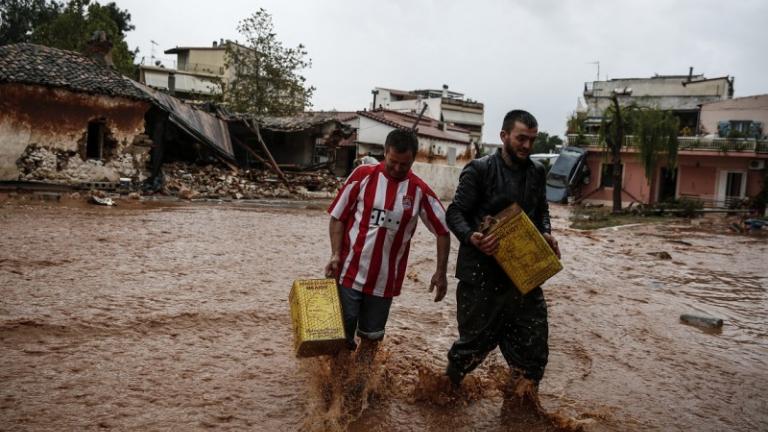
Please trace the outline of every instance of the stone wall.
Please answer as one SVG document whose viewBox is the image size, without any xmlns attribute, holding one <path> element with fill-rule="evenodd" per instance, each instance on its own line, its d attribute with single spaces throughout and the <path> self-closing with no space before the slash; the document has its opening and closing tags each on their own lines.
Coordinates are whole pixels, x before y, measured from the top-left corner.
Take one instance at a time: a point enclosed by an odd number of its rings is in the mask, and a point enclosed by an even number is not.
<svg viewBox="0 0 768 432">
<path fill-rule="evenodd" d="M 18 180 L 27 181 L 39 181 L 70 184 L 101 181 L 117 182 L 121 176 L 130 178 L 136 181 L 142 181 L 148 177 L 147 164 L 149 156 L 150 142 L 144 135 L 139 135 L 131 145 L 125 148 L 119 153 L 107 160 L 83 159 L 78 152 L 70 151 L 30 144 L 24 151 L 16 163 L 18 170 Z"/>
<path fill-rule="evenodd" d="M 125 98 L 72 92 L 67 90 L 20 84 L 0 84 L 0 180 L 46 180 L 69 182 L 114 180 L 122 176 L 141 177 L 151 144 L 144 134 L 145 114 L 149 108 L 149 103 Z M 88 124 L 94 121 L 103 122 L 105 137 L 105 153 L 101 160 L 86 159 L 86 149 Z"/>
</svg>

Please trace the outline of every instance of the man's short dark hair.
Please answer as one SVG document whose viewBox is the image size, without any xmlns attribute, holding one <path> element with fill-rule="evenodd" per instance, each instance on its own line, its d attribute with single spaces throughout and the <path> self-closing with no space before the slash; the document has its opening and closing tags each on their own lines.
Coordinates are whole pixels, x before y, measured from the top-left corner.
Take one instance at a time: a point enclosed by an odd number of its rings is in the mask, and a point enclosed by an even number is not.
<svg viewBox="0 0 768 432">
<path fill-rule="evenodd" d="M 408 151 L 411 151 L 415 158 L 418 151 L 418 138 L 414 132 L 407 130 L 395 129 L 388 134 L 385 141 L 385 150 L 391 146 L 396 152 L 400 153 Z"/>
<path fill-rule="evenodd" d="M 508 112 L 505 116 L 503 121 L 502 130 L 508 132 L 513 129 L 516 122 L 520 122 L 525 125 L 529 129 L 538 127 L 538 123 L 536 119 L 533 115 L 526 111 L 522 110 L 513 110 Z"/>
</svg>

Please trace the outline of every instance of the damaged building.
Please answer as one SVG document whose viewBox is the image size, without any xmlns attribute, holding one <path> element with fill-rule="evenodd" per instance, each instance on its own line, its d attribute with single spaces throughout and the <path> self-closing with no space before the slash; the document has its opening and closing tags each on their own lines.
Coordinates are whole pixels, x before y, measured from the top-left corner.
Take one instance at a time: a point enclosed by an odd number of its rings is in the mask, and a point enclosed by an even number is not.
<svg viewBox="0 0 768 432">
<path fill-rule="evenodd" d="M 330 193 L 339 186 L 339 178 L 350 173 L 355 154 L 355 130 L 341 121 L 351 113 L 303 113 L 293 117 L 257 118 L 231 114 L 214 105 L 196 106 L 120 75 L 104 61 L 68 51 L 31 44 L 16 44 L 0 47 L 0 181 L 14 181 L 63 184 L 86 188 L 110 186 L 128 177 L 134 186 L 143 185 L 145 190 L 192 198 L 253 198 L 291 195 L 300 191 Z"/>
<path fill-rule="evenodd" d="M 117 181 L 121 176 L 139 180 L 145 178 L 151 142 L 145 134 L 145 115 L 151 107 L 151 98 L 135 87 L 131 81 L 108 67 L 76 53 L 32 44 L 22 43 L 0 47 L 0 180 L 32 180 L 71 184 L 92 181 Z"/>
<path fill-rule="evenodd" d="M 0 47 L 0 176 L 0 180 L 14 180 L 77 184 L 92 182 L 116 182 L 120 178 L 130 178 L 135 184 L 150 178 L 159 178 L 163 163 L 182 161 L 192 163 L 220 162 L 234 168 L 235 159 L 227 124 L 224 120 L 121 75 L 104 63 L 77 53 L 33 44 L 16 44 Z"/>
<path fill-rule="evenodd" d="M 344 122 L 358 117 L 356 112 L 305 112 L 293 116 L 271 117 L 262 117 L 255 120 L 260 128 L 260 132 L 268 149 L 280 167 L 288 171 L 316 170 L 326 167 L 338 176 L 346 176 L 352 171 L 356 153 L 355 141 L 356 137 L 356 130 Z M 230 122 L 232 132 L 239 131 L 241 139 L 247 140 L 250 131 L 242 125 L 243 119 L 233 118 Z"/>
</svg>

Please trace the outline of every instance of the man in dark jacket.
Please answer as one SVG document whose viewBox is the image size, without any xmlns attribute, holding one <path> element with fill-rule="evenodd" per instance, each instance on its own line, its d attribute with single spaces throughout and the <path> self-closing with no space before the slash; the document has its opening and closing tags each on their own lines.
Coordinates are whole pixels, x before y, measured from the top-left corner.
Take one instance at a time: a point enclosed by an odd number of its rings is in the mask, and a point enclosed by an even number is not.
<svg viewBox="0 0 768 432">
<path fill-rule="evenodd" d="M 459 338 L 449 350 L 447 375 L 457 387 L 465 375 L 474 369 L 483 361 L 487 354 L 498 346 L 508 364 L 516 374 L 521 374 L 534 389 L 543 376 L 548 356 L 548 329 L 546 303 L 540 286 L 525 295 L 521 294 L 492 256 L 499 247 L 498 238 L 480 233 L 480 225 L 486 216 L 493 216 L 514 202 L 520 205 L 559 257 L 558 243 L 551 235 L 549 211 L 545 193 L 545 169 L 540 163 L 532 161 L 529 156 L 538 131 L 537 121 L 529 112 L 514 109 L 505 116 L 500 136 L 503 146 L 495 153 L 472 161 L 463 168 L 453 202 L 448 208 L 446 217 L 449 228 L 460 241 L 456 270 L 456 276 L 459 280 L 457 291 L 457 314 Z"/>
</svg>

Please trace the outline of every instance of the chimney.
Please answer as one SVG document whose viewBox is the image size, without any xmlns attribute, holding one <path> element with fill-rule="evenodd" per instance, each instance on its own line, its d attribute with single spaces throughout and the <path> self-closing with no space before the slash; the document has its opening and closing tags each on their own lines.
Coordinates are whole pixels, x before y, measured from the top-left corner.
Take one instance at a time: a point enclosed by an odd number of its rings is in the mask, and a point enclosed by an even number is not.
<svg viewBox="0 0 768 432">
<path fill-rule="evenodd" d="M 692 81 L 693 71 L 694 67 L 693 69 L 692 65 L 689 69 L 689 73 L 688 75 L 687 82 L 691 82 Z"/>
<path fill-rule="evenodd" d="M 372 110 L 376 110 L 376 101 L 379 90 L 375 89 L 371 91 L 372 95 L 373 95 Z"/>
<path fill-rule="evenodd" d="M 734 95 L 734 87 L 735 77 L 730 77 L 730 79 L 727 78 L 728 86 L 728 99 L 732 99 Z"/>
<path fill-rule="evenodd" d="M 92 36 L 86 45 L 86 55 L 98 63 L 109 67 L 114 68 L 114 63 L 112 57 L 112 50 L 113 44 L 108 39 L 105 31 L 98 30 L 93 33 Z"/>
<path fill-rule="evenodd" d="M 168 76 L 168 94 L 172 96 L 176 95 L 175 94 L 175 73 L 171 71 Z"/>
<path fill-rule="evenodd" d="M 449 86 L 447 84 L 443 84 L 442 89 L 442 96 L 443 98 L 447 98 L 448 96 L 448 90 Z"/>
</svg>

